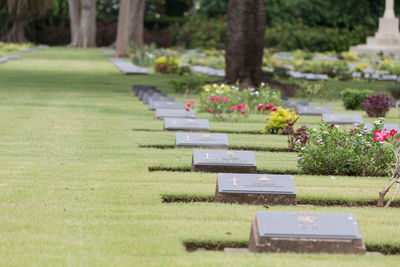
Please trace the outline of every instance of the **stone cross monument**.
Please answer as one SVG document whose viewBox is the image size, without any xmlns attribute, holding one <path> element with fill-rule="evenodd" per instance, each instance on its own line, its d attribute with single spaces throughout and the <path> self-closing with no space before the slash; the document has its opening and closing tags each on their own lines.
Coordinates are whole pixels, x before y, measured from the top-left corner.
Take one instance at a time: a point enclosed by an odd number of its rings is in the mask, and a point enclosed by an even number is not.
<svg viewBox="0 0 400 267">
<path fill-rule="evenodd" d="M 399 23 L 399 19 L 395 17 L 394 10 L 394 0 L 386 0 L 386 4 L 385 11 L 383 18 L 379 18 L 379 28 L 377 32 L 374 37 L 367 37 L 367 45 L 361 45 L 355 46 L 350 48 L 350 51 L 360 54 L 377 54 L 382 53 L 386 55 L 392 54 L 396 55 L 400 55 L 400 40 Z"/>
</svg>

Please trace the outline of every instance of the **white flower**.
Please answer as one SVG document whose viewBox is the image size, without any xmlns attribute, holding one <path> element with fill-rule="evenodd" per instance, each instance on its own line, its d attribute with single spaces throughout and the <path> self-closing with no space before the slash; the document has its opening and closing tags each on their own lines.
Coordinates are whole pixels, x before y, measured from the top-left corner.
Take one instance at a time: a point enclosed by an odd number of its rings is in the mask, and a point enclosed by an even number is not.
<svg viewBox="0 0 400 267">
<path fill-rule="evenodd" d="M 261 86 L 265 86 L 265 83 L 263 82 L 262 81 Z"/>
<path fill-rule="evenodd" d="M 341 127 L 338 125 L 333 126 L 339 129 Z"/>
<path fill-rule="evenodd" d="M 335 179 L 335 177 L 334 176 L 330 176 L 331 179 Z"/>
</svg>

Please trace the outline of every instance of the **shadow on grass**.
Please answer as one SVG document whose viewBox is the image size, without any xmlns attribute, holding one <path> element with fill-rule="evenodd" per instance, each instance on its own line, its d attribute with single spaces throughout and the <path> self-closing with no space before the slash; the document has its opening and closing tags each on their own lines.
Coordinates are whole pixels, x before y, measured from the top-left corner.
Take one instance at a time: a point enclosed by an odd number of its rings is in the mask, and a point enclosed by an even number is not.
<svg viewBox="0 0 400 267">
<path fill-rule="evenodd" d="M 234 150 L 253 151 L 272 152 L 292 152 L 288 150 L 290 149 L 284 148 L 279 148 L 263 147 L 243 146 L 229 146 L 229 150 Z M 164 149 L 176 149 L 174 145 L 154 144 L 156 145 L 139 145 L 140 148 L 145 148 Z M 193 149 L 193 147 L 189 147 L 187 148 Z M 185 149 L 185 147 L 178 147 L 181 148 Z"/>
<path fill-rule="evenodd" d="M 149 166 L 148 168 L 149 172 L 191 172 L 191 167 L 169 167 L 153 166 Z M 286 170 L 258 169 L 257 172 L 259 174 L 264 174 L 268 173 L 269 174 L 288 175 L 297 175 L 301 174 L 299 171 L 295 170 Z"/>
</svg>

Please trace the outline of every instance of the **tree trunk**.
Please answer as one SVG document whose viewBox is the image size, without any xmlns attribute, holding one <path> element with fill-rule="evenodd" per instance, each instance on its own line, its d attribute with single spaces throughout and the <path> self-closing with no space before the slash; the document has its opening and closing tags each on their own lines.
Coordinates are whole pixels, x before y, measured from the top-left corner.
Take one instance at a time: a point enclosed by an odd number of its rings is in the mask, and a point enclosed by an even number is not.
<svg viewBox="0 0 400 267">
<path fill-rule="evenodd" d="M 96 45 L 96 0 L 83 0 L 82 4 L 81 19 L 80 30 L 81 28 L 82 47 L 84 48 L 91 47 L 95 47 Z"/>
<path fill-rule="evenodd" d="M 145 0 L 137 0 L 135 4 L 133 5 L 134 7 L 130 21 L 131 21 L 130 26 L 130 41 L 133 41 L 137 46 L 142 47 L 144 46 L 143 34 L 144 22 L 145 4 Z"/>
<path fill-rule="evenodd" d="M 264 78 L 262 70 L 262 62 L 264 46 L 264 39 L 266 19 L 265 14 L 264 0 L 229 0 L 228 9 L 228 25 L 226 41 L 226 79 L 228 83 L 234 83 L 238 82 L 243 85 L 247 86 L 254 85 L 258 85 Z"/>
<path fill-rule="evenodd" d="M 16 19 L 13 24 L 12 28 L 11 29 L 4 38 L 6 42 L 18 43 L 22 43 L 26 42 L 25 33 L 25 31 L 24 31 L 26 23 L 23 21 L 19 19 Z"/>
<path fill-rule="evenodd" d="M 117 32 L 116 47 L 116 51 L 115 56 L 120 57 L 125 57 L 129 55 L 129 43 L 130 31 L 131 27 L 130 26 L 132 14 L 136 13 L 134 7 L 138 5 L 139 0 L 121 0 L 120 5 L 118 20 Z"/>
<path fill-rule="evenodd" d="M 81 18 L 80 9 L 80 0 L 68 0 L 69 13 L 70 19 L 70 23 L 71 41 L 69 46 L 73 47 L 77 47 L 81 46 L 80 29 L 80 22 Z"/>
</svg>

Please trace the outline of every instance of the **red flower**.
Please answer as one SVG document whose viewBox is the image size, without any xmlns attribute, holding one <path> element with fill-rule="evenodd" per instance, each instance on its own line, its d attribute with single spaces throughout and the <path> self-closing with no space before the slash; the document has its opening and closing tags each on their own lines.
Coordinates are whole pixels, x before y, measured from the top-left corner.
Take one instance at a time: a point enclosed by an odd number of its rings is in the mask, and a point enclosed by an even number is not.
<svg viewBox="0 0 400 267">
<path fill-rule="evenodd" d="M 217 101 L 221 101 L 221 97 L 219 96 L 218 96 L 214 99 Z"/>
<path fill-rule="evenodd" d="M 225 98 L 224 97 L 223 102 L 228 102 L 228 98 Z"/>
<path fill-rule="evenodd" d="M 273 112 L 277 111 L 277 109 L 278 108 L 274 107 L 272 109 Z"/>
<path fill-rule="evenodd" d="M 393 128 L 390 132 L 390 136 L 393 136 L 397 134 L 397 131 L 394 129 Z"/>
<path fill-rule="evenodd" d="M 245 110 L 244 108 L 242 111 L 241 109 L 241 114 L 244 115 L 246 111 Z"/>
<path fill-rule="evenodd" d="M 189 101 L 186 105 L 188 106 L 186 107 L 191 107 L 192 103 L 190 102 Z"/>
<path fill-rule="evenodd" d="M 189 102 L 191 102 L 191 104 L 195 104 L 197 102 L 193 100 Z"/>
<path fill-rule="evenodd" d="M 235 105 L 234 107 L 233 105 L 231 108 L 232 111 L 235 111 L 236 109 Z"/>
<path fill-rule="evenodd" d="M 376 130 L 375 131 L 374 133 L 376 137 L 375 136 L 374 141 L 379 141 L 383 142 L 386 137 L 389 136 L 389 133 L 386 132 L 387 129 L 385 128 L 380 131 Z"/>
<path fill-rule="evenodd" d="M 258 108 L 257 108 L 259 112 L 263 107 L 264 109 L 264 104 L 259 104 Z"/>
<path fill-rule="evenodd" d="M 242 110 L 240 109 L 245 109 L 245 105 L 243 104 L 238 104 L 237 107 L 237 109 Z"/>
<path fill-rule="evenodd" d="M 268 104 L 270 105 L 265 105 L 265 109 L 268 110 L 270 110 L 272 108 L 272 104 Z"/>
<path fill-rule="evenodd" d="M 215 100 L 216 99 L 212 96 L 210 96 L 211 101 L 214 102 Z"/>
<path fill-rule="evenodd" d="M 187 106 L 185 106 L 185 110 L 188 111 L 190 111 L 190 108 Z"/>
</svg>

